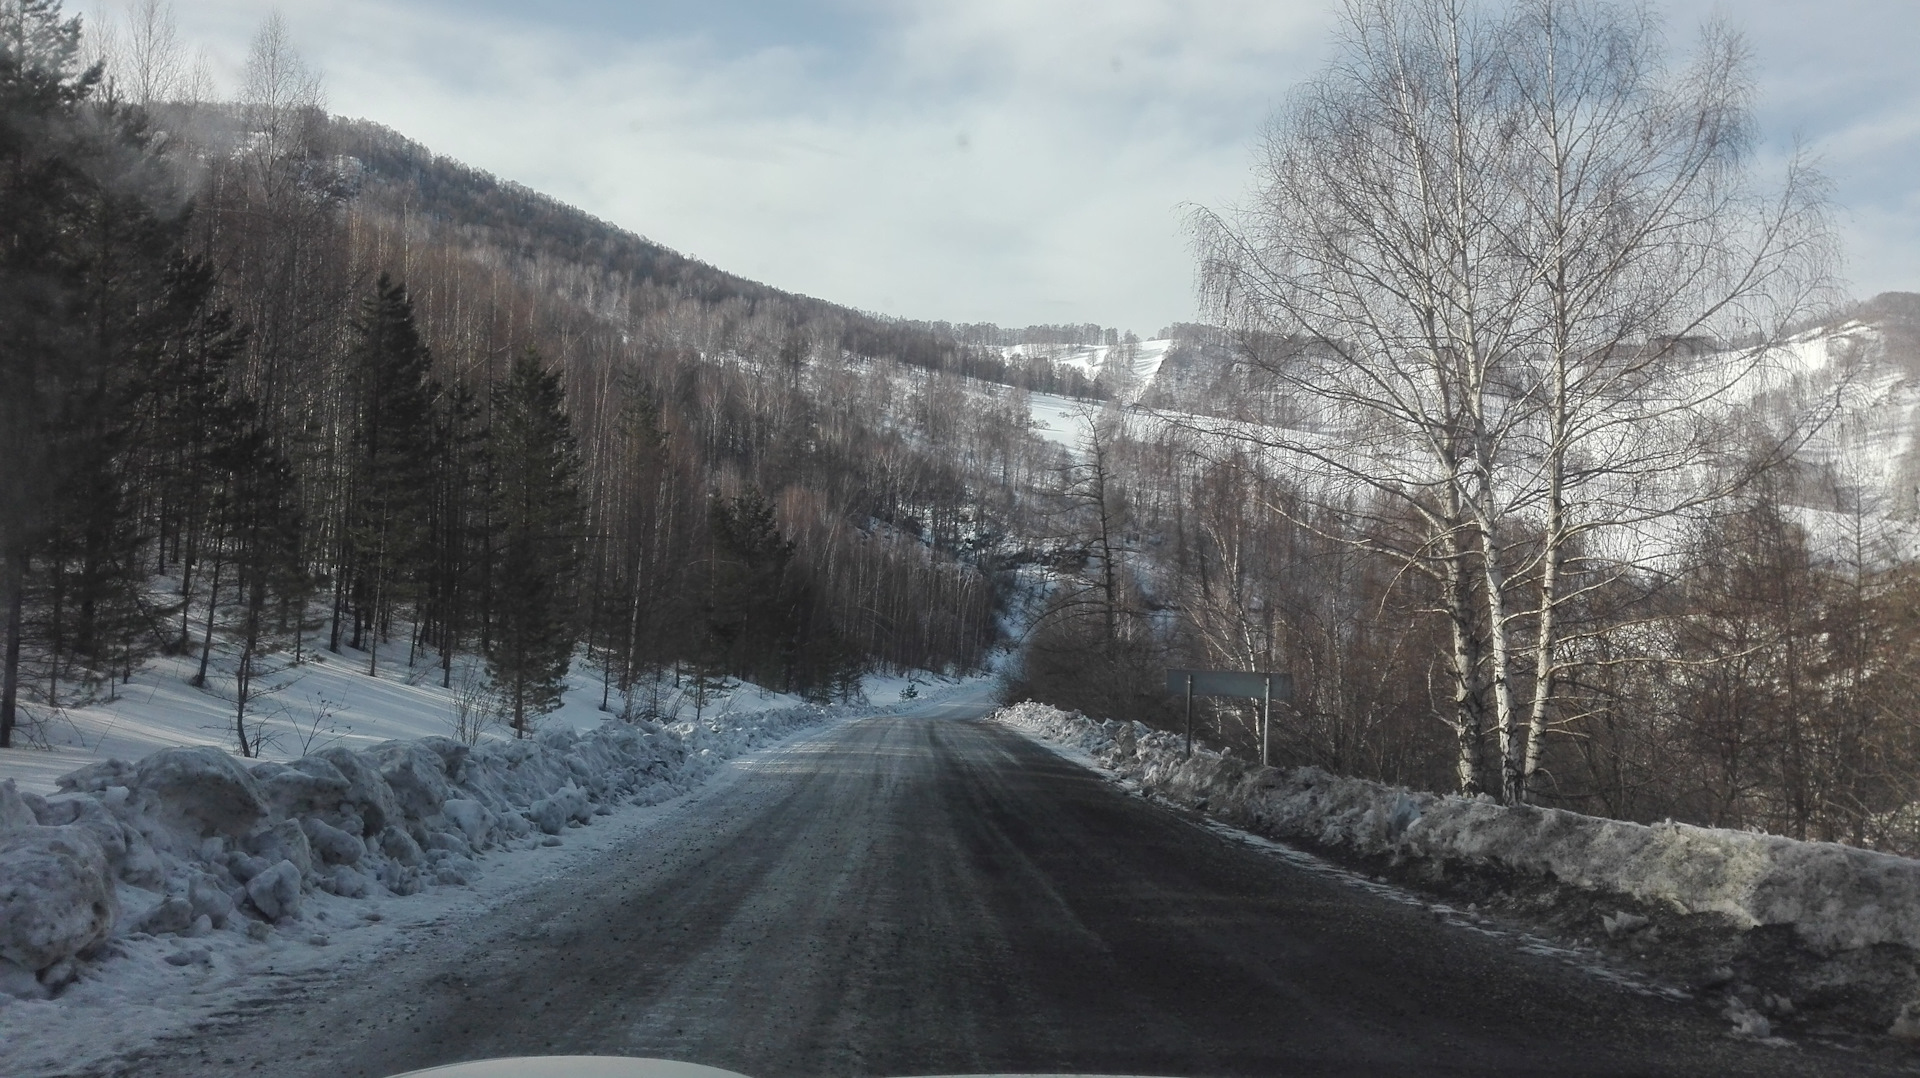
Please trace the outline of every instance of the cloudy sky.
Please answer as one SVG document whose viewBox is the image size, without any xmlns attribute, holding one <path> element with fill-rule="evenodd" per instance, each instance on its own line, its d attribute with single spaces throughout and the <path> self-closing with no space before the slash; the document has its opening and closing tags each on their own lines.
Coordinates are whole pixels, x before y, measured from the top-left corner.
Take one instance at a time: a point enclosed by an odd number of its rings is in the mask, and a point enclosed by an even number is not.
<svg viewBox="0 0 1920 1078">
<path fill-rule="evenodd" d="M 683 252 L 772 285 L 891 315 L 952 321 L 1095 322 L 1148 332 L 1193 315 L 1191 262 L 1180 224 L 1184 205 L 1227 206 L 1247 189 L 1252 141 L 1265 115 L 1324 58 L 1335 0 L 290 0 L 173 0 L 182 38 L 205 49 L 215 80 L 230 91 L 261 21 L 277 7 L 307 63 L 321 74 L 332 111 L 379 121 L 446 154 L 548 193 Z M 1814 148 L 1832 180 L 1856 295 L 1920 288 L 1920 4 L 1909 0 L 1743 0 L 1718 6 L 1749 34 L 1761 86 L 1760 121 L 1774 155 L 1798 140 Z M 1717 8 L 1713 0 L 1669 0 L 1664 7 L 1677 45 Z M 114 13 L 124 0 L 69 1 L 69 8 Z"/>
</svg>

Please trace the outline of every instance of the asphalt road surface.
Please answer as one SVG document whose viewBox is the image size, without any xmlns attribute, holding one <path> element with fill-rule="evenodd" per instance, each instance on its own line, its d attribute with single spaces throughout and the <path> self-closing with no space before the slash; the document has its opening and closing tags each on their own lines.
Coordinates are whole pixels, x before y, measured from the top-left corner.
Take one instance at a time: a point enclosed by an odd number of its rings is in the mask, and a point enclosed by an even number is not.
<svg viewBox="0 0 1920 1078">
<path fill-rule="evenodd" d="M 380 1076 L 465 1059 L 524 1054 L 621 1054 L 680 1058 L 761 1077 L 1056 1072 L 1183 1075 L 1876 1074 L 1889 1062 L 1818 1045 L 1769 1046 L 1730 1037 L 1729 1024 L 1697 1007 L 1631 992 L 1557 959 L 1435 919 L 1430 913 L 1218 835 L 1183 815 L 1140 799 L 1004 729 L 970 720 L 985 708 L 976 701 L 853 722 L 795 742 L 670 811 L 677 815 L 574 873 L 369 977 L 295 994 L 241 1021 L 174 1043 L 170 1056 L 139 1061 L 142 1075 Z"/>
</svg>

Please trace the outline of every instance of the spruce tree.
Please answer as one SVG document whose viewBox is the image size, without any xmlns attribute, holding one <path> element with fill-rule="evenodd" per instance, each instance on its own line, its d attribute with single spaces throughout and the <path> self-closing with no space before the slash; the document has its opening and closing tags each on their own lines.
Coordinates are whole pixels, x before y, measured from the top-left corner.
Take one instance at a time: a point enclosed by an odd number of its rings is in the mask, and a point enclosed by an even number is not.
<svg viewBox="0 0 1920 1078">
<path fill-rule="evenodd" d="M 766 685 L 793 688 L 806 616 L 813 604 L 803 581 L 790 568 L 796 546 L 778 528 L 773 505 L 759 489 L 751 487 L 732 499 L 715 498 L 709 517 L 712 532 L 710 586 L 706 629 L 712 651 L 719 656 L 728 673 Z"/>
<path fill-rule="evenodd" d="M 341 587 L 337 587 L 332 646 L 338 647 L 341 606 L 349 606 L 353 617 L 351 646 L 367 649 L 370 673 L 377 672 L 377 647 L 389 628 L 394 606 L 403 599 L 419 599 L 432 574 L 430 515 L 434 490 L 435 403 L 441 391 L 431 375 L 431 357 L 417 330 L 413 308 L 404 286 L 382 273 L 358 323 L 359 341 L 352 358 L 353 385 L 358 413 L 343 548 Z"/>
<path fill-rule="evenodd" d="M 430 640 L 437 641 L 442 669 L 442 688 L 451 688 L 453 655 L 467 641 L 482 604 L 480 568 L 485 555 L 486 445 L 480 398 L 470 387 L 456 383 L 443 396 L 437 420 L 435 486 L 430 532 L 434 558 L 426 618 L 432 623 Z"/>
<path fill-rule="evenodd" d="M 490 444 L 495 484 L 493 514 L 492 629 L 486 656 L 489 675 L 507 708 L 516 736 L 526 736 L 532 718 L 558 707 L 574 644 L 573 592 L 578 571 L 583 511 L 578 486 L 580 460 L 568 419 L 559 373 L 548 371 L 531 350 L 516 360 L 506 381 L 496 386 Z"/>
<path fill-rule="evenodd" d="M 78 70 L 79 21 L 64 18 L 56 0 L 12 0 L 0 4 L 0 457 L 9 463 L 0 477 L 0 611 L 4 611 L 4 672 L 0 680 L 0 748 L 11 744 L 27 656 L 44 661 L 46 699 L 59 702 L 64 678 L 91 684 L 127 673 L 151 645 L 154 611 L 146 600 L 140 464 L 152 432 L 139 408 L 141 378 L 181 220 L 161 217 L 152 206 L 173 201 L 143 113 L 95 93 L 100 69 Z"/>
<path fill-rule="evenodd" d="M 262 692 L 258 681 L 267 671 L 264 660 L 283 646 L 281 636 L 269 615 L 269 603 L 276 599 L 295 606 L 303 605 L 311 588 L 300 557 L 302 524 L 293 468 L 257 424 L 250 423 L 236 430 L 226 447 L 225 471 L 230 479 L 221 505 L 234 575 L 235 615 L 229 632 L 237 646 L 235 697 L 235 729 L 238 748 L 243 756 L 255 756 L 261 748 L 248 723 L 248 707 Z"/>
<path fill-rule="evenodd" d="M 12 745 L 20 683 L 29 566 L 47 528 L 49 442 L 46 427 L 62 392 L 59 359 L 69 344 L 70 329 L 65 320 L 72 284 L 69 238 L 88 186 L 74 152 L 71 129 L 79 107 L 99 80 L 99 71 L 75 72 L 80 33 L 78 20 L 61 20 L 58 4 L 47 0 L 20 0 L 0 7 L 0 455 L 9 465 L 0 471 L 0 604 L 4 604 L 4 653 L 0 657 L 0 748 Z"/>
<path fill-rule="evenodd" d="M 68 308 L 69 348 L 63 364 L 64 386 L 46 434 L 55 449 L 47 469 L 52 486 L 45 579 L 53 604 L 64 615 L 51 621 L 48 636 L 56 650 L 49 671 L 49 703 L 66 660 L 68 677 L 84 690 L 127 670 L 151 651 L 158 627 L 146 598 L 145 523 L 140 509 L 149 492 L 140 484 L 145 444 L 154 437 L 141 407 L 147 372 L 155 363 L 155 343 L 170 330 L 168 305 L 180 218 L 160 218 L 151 206 L 172 192 L 161 161 L 150 150 L 146 116 L 110 98 L 93 105 L 83 154 L 89 173 L 87 194 L 78 205 L 67 253 L 73 287 Z"/>
<path fill-rule="evenodd" d="M 162 646 L 183 654 L 189 647 L 191 608 L 210 537 L 209 520 L 216 496 L 225 483 L 223 469 L 232 432 L 243 427 L 256 410 L 233 392 L 230 375 L 247 337 L 228 307 L 214 303 L 215 273 L 204 259 L 175 258 L 152 316 L 154 325 L 136 386 L 136 411 L 147 431 L 142 448 L 145 458 L 136 471 L 151 503 L 155 572 L 178 574 L 177 633 L 168 632 Z"/>
</svg>

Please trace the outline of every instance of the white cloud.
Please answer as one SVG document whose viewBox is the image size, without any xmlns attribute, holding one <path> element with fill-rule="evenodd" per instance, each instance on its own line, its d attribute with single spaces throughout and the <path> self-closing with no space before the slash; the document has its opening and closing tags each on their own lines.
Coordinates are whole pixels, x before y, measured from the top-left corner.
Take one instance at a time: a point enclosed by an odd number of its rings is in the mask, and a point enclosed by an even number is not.
<svg viewBox="0 0 1920 1078">
<path fill-rule="evenodd" d="M 1920 41 L 1920 5 L 1907 0 L 1829 0 L 1815 5 L 1802 0 L 1674 0 L 1669 5 L 1676 44 L 1685 45 L 1690 29 L 1717 9 L 1746 34 L 1758 71 L 1760 120 L 1775 155 L 1799 139 L 1829 177 L 1854 292 L 1863 297 L 1889 290 L 1920 291 L 1920 67 L 1913 63 L 1914 44 Z"/>
<path fill-rule="evenodd" d="M 442 152 L 537 188 L 730 271 L 854 306 L 914 317 L 1001 321 L 1094 321 L 1149 331 L 1192 314 L 1191 261 L 1179 224 L 1182 203 L 1228 204 L 1246 188 L 1253 138 L 1266 112 L 1319 63 L 1332 22 L 1332 0 L 1060 0 L 822 0 L 782 20 L 814 19 L 804 37 L 746 36 L 701 27 L 648 31 L 642 5 L 616 7 L 587 22 L 576 4 L 502 11 L 439 0 L 289 0 L 280 6 L 309 62 L 325 73 L 333 109 L 382 122 Z M 1763 121 L 1777 143 L 1797 127 L 1825 154 L 1854 236 L 1854 277 L 1863 290 L 1920 286 L 1909 252 L 1920 242 L 1920 212 L 1914 204 L 1920 83 L 1902 55 L 1920 35 L 1920 4 L 1839 0 L 1810 20 L 1802 2 L 1755 0 L 1730 12 L 1749 24 L 1763 81 Z M 229 83 L 268 4 L 248 0 L 178 2 L 183 33 L 228 57 Z M 1708 0 L 1682 0 L 1672 6 L 1676 45 L 1711 7 Z"/>
<path fill-rule="evenodd" d="M 1244 182 L 1247 136 L 1322 40 L 1320 5 L 1178 3 L 890 5 L 854 13 L 869 22 L 859 53 L 773 44 L 734 49 L 705 37 L 640 38 L 525 17 L 462 15 L 429 2 L 311 1 L 280 4 L 302 53 L 325 75 L 332 109 L 380 121 L 442 152 L 530 185 L 731 271 L 852 305 L 917 317 L 1005 321 L 1092 320 L 1149 330 L 1191 314 L 1191 267 L 1178 219 L 1182 202 L 1230 200 Z M 179 10 L 184 35 L 214 47 L 232 86 L 249 37 L 270 6 L 245 0 L 200 0 Z"/>
</svg>

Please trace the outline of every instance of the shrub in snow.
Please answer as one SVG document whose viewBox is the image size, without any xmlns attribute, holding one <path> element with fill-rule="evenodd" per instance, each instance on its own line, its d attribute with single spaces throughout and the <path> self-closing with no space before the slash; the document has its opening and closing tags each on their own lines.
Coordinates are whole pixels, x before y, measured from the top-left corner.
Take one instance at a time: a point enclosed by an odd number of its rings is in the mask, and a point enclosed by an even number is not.
<svg viewBox="0 0 1920 1078">
<path fill-rule="evenodd" d="M 89 830 L 81 827 L 28 825 L 0 832 L 0 957 L 31 971 L 43 970 L 108 938 L 118 913 L 114 883 L 105 854 Z"/>
</svg>

